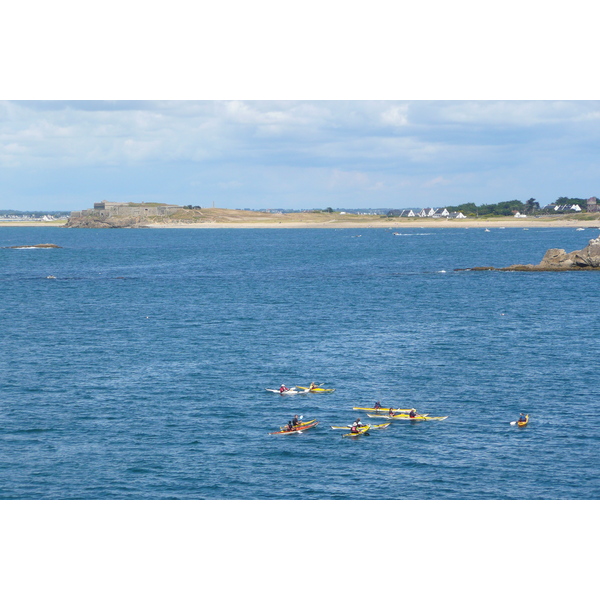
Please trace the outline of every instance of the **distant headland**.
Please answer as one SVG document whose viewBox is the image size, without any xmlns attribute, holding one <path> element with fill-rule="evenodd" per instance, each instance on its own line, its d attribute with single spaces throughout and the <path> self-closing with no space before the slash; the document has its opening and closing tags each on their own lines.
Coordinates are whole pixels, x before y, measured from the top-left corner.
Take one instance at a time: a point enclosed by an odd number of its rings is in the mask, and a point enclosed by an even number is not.
<svg viewBox="0 0 600 600">
<path fill-rule="evenodd" d="M 0 215 L 0 226 L 30 226 L 84 228 L 288 228 L 386 228 L 394 229 L 409 228 L 525 228 L 544 227 L 600 228 L 600 210 L 596 197 L 585 200 L 574 198 L 562 198 L 541 208 L 533 198 L 524 203 L 517 200 L 495 204 L 477 206 L 471 202 L 454 207 L 413 209 L 322 209 L 300 210 L 274 209 L 266 210 L 228 209 L 150 202 L 98 202 L 91 209 L 72 211 L 65 220 L 62 214 L 36 220 L 28 213 Z"/>
<path fill-rule="evenodd" d="M 528 206 L 519 202 L 517 206 L 500 207 L 507 214 L 491 212 L 480 215 L 473 212 L 451 211 L 446 208 L 413 210 L 391 210 L 378 214 L 331 209 L 285 212 L 280 210 L 264 211 L 209 208 L 159 203 L 133 203 L 105 202 L 95 203 L 92 209 L 72 212 L 65 226 L 72 228 L 341 228 L 460 227 L 563 227 L 600 227 L 600 216 L 595 197 L 577 204 L 555 205 L 541 209 L 531 206 L 529 214 L 520 213 L 518 207 Z"/>
</svg>

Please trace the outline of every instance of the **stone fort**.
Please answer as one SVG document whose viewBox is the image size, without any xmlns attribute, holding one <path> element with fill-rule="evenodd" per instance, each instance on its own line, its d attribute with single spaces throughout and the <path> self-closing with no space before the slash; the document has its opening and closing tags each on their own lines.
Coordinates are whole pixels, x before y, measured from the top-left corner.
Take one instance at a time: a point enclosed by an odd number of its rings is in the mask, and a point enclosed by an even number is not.
<svg viewBox="0 0 600 600">
<path fill-rule="evenodd" d="M 102 201 L 104 202 L 94 203 L 93 209 L 88 209 L 80 211 L 71 211 L 71 217 L 99 216 L 102 217 L 137 217 L 160 216 L 168 216 L 180 210 L 183 207 L 178 205 L 151 203 L 147 204 L 143 203 L 128 203 L 110 202 Z"/>
</svg>

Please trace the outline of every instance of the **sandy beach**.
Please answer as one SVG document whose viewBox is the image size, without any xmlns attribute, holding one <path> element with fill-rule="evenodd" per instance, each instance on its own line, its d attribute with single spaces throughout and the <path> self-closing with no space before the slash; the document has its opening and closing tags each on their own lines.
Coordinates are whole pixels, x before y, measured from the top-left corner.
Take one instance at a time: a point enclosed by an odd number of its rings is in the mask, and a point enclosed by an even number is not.
<svg viewBox="0 0 600 600">
<path fill-rule="evenodd" d="M 65 220 L 59 220 L 55 221 L 19 221 L 15 222 L 7 221 L 0 221 L 0 227 L 4 226 L 29 227 L 61 227 L 65 225 L 67 221 Z"/>
</svg>

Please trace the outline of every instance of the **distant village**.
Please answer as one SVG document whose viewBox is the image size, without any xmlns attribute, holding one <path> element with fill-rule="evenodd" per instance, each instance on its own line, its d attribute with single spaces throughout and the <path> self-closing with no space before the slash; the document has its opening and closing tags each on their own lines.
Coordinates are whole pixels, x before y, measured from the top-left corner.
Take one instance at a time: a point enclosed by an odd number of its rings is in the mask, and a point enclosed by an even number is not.
<svg viewBox="0 0 600 600">
<path fill-rule="evenodd" d="M 3 222 L 48 222 L 67 219 L 70 213 L 66 211 L 62 211 L 59 213 L 41 214 L 38 212 L 18 212 L 14 211 L 8 212 L 0 212 L 0 221 Z"/>
</svg>

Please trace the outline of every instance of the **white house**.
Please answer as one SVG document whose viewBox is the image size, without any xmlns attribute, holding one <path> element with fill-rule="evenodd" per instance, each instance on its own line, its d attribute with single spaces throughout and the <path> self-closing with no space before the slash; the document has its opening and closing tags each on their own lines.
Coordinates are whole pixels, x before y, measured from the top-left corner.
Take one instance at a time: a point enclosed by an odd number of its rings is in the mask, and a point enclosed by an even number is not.
<svg viewBox="0 0 600 600">
<path fill-rule="evenodd" d="M 419 212 L 418 212 L 416 216 L 421 217 L 432 217 L 435 213 L 435 209 L 431 208 L 424 208 Z"/>
<path fill-rule="evenodd" d="M 565 212 L 570 211 L 579 212 L 582 210 L 580 206 L 575 204 L 571 205 L 558 205 L 554 206 L 554 210 L 558 212 Z"/>
</svg>

